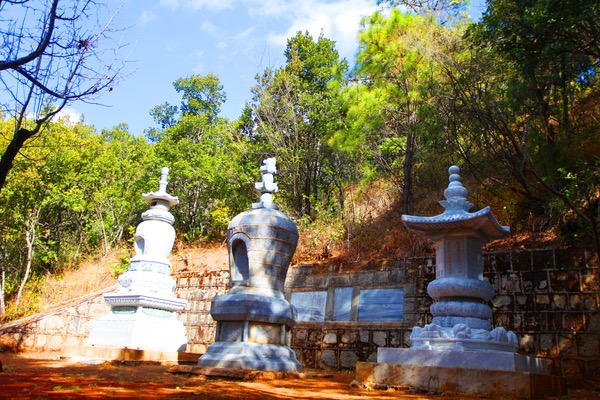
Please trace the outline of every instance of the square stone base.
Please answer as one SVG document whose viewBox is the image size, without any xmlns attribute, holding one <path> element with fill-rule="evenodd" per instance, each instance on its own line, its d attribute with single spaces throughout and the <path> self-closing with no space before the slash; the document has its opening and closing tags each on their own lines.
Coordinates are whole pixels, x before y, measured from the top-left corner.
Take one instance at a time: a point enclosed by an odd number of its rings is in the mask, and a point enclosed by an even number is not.
<svg viewBox="0 0 600 400">
<path fill-rule="evenodd" d="M 64 356 L 76 359 L 85 360 L 89 363 L 95 363 L 98 361 L 147 362 L 154 363 L 156 362 L 165 365 L 183 365 L 181 364 L 195 365 L 201 354 L 184 352 L 170 352 L 146 350 L 122 348 L 94 346 L 66 346 L 63 350 Z"/>
<path fill-rule="evenodd" d="M 492 398 L 531 399 L 542 399 L 547 396 L 553 396 L 566 394 L 566 385 L 562 377 L 527 372 L 447 367 L 358 362 L 356 366 L 356 380 L 367 386 L 371 384 L 408 387 L 430 391 L 477 395 Z"/>
<path fill-rule="evenodd" d="M 209 346 L 207 351 L 198 361 L 199 366 L 208 367 L 227 368 L 268 371 L 301 372 L 301 365 L 297 360 L 294 351 L 288 347 L 280 345 L 254 343 L 250 342 L 226 342 L 218 341 Z"/>
<path fill-rule="evenodd" d="M 540 374 L 548 374 L 548 369 L 547 360 L 542 358 L 527 356 L 512 352 L 500 351 L 465 350 L 439 350 L 416 348 L 378 348 L 377 355 L 377 362 L 379 363 L 457 368 L 511 371 L 528 372 Z"/>
<path fill-rule="evenodd" d="M 87 344 L 91 346 L 111 347 L 172 352 L 181 352 L 186 350 L 187 342 L 184 325 L 173 316 L 165 318 L 157 316 L 146 315 L 140 312 L 133 314 L 109 314 L 97 320 L 95 326 L 90 332 Z"/>
</svg>

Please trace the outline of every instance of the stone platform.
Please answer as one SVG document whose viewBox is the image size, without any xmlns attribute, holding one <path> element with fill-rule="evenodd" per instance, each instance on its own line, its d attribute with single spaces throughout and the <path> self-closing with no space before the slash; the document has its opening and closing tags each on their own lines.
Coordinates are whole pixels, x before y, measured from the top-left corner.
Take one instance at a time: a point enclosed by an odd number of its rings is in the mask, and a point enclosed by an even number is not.
<svg viewBox="0 0 600 400">
<path fill-rule="evenodd" d="M 229 368 L 238 369 L 250 369 L 274 371 L 289 372 L 301 372 L 301 364 L 297 361 L 294 351 L 285 346 L 278 345 L 247 342 L 215 342 L 209 348 L 199 361 L 199 365 L 209 367 Z"/>
<path fill-rule="evenodd" d="M 414 349 L 380 348 L 378 352 L 377 363 L 358 362 L 356 368 L 356 380 L 365 386 L 383 387 L 388 386 L 410 387 L 423 390 L 469 394 L 495 398 L 528 399 L 542 399 L 548 396 L 566 394 L 566 384 L 563 377 L 549 375 L 545 360 L 507 352 L 434 350 Z"/>
<path fill-rule="evenodd" d="M 67 357 L 83 358 L 91 360 L 110 361 L 153 362 L 168 365 L 173 365 L 186 364 L 191 365 L 196 364 L 198 359 L 202 355 L 197 353 L 180 352 L 158 351 L 134 349 L 114 347 L 92 346 L 68 346 L 64 348 L 63 354 Z"/>
<path fill-rule="evenodd" d="M 186 348 L 187 340 L 185 328 L 182 322 L 177 319 L 174 312 L 150 308 L 149 312 L 154 314 L 146 314 L 146 308 L 142 306 L 135 306 L 136 312 L 125 314 L 118 314 L 113 311 L 117 307 L 112 307 L 110 313 L 98 319 L 89 336 L 88 342 L 91 346 L 149 350 L 160 352 L 180 352 Z M 164 313 L 165 315 L 159 314 L 155 313 Z"/>
<path fill-rule="evenodd" d="M 377 362 L 391 364 L 395 364 L 440 367 L 453 368 L 495 370 L 502 371 L 527 372 L 541 374 L 548 374 L 548 370 L 547 361 L 541 358 L 535 357 L 531 357 L 511 352 L 436 350 L 408 348 L 379 348 L 377 354 Z"/>
</svg>

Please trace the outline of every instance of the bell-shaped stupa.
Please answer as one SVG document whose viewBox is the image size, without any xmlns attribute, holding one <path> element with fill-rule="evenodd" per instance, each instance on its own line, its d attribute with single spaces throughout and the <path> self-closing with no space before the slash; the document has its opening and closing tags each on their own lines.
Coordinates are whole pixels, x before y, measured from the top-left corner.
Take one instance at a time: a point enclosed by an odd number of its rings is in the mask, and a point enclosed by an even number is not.
<svg viewBox="0 0 600 400">
<path fill-rule="evenodd" d="M 260 202 L 252 204 L 252 209 L 241 213 L 232 219 L 227 229 L 227 239 L 230 269 L 230 287 L 227 294 L 215 296 L 211 304 L 211 316 L 217 323 L 215 341 L 198 361 L 200 366 L 298 372 L 302 369 L 289 345 L 289 332 L 296 322 L 296 308 L 286 300 L 283 293 L 286 275 L 298 241 L 298 232 L 294 222 L 273 203 L 272 194 L 278 190 L 273 176 L 276 172 L 275 158 L 267 158 L 261 167 L 263 174 L 262 182 L 256 183 L 255 188 L 261 192 Z"/>
</svg>

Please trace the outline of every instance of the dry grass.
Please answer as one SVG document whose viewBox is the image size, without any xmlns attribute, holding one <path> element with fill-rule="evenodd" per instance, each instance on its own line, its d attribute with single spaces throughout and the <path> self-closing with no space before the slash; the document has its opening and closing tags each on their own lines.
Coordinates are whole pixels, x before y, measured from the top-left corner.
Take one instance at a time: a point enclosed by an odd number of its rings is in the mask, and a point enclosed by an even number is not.
<svg viewBox="0 0 600 400">
<path fill-rule="evenodd" d="M 122 259 L 128 257 L 126 250 L 116 250 L 104 257 L 94 257 L 84 261 L 75 268 L 64 271 L 61 275 L 48 275 L 43 285 L 44 287 L 40 300 L 44 307 L 42 308 L 49 308 L 53 306 L 85 295 L 108 287 L 117 283 L 116 277 L 112 270 L 118 265 L 122 264 Z"/>
</svg>

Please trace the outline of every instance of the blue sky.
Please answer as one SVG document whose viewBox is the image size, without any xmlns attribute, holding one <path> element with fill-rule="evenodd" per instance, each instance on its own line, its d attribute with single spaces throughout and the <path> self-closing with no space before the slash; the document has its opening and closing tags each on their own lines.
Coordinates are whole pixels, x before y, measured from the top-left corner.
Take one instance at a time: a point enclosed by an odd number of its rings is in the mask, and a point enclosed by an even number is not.
<svg viewBox="0 0 600 400">
<path fill-rule="evenodd" d="M 134 135 L 143 134 L 144 129 L 155 126 L 149 112 L 151 108 L 166 101 L 174 105 L 180 104 L 180 96 L 174 91 L 172 83 L 178 78 L 198 74 L 217 74 L 227 95 L 227 101 L 222 107 L 222 115 L 231 119 L 238 117 L 246 101 L 250 101 L 250 91 L 255 75 L 268 67 L 280 67 L 285 60 L 283 54 L 287 40 L 299 30 L 308 31 L 316 38 L 322 30 L 326 37 L 336 41 L 338 52 L 352 64 L 357 45 L 356 39 L 361 16 L 370 14 L 378 8 L 374 0 L 134 0 L 124 2 L 115 22 L 117 26 L 128 26 L 123 39 L 128 44 L 129 75 L 117 86 L 94 101 L 99 104 L 73 103 L 67 111 L 72 120 L 83 114 L 86 122 L 101 130 L 126 122 Z M 472 7 L 475 16 L 482 11 L 483 0 L 475 0 Z"/>
</svg>

